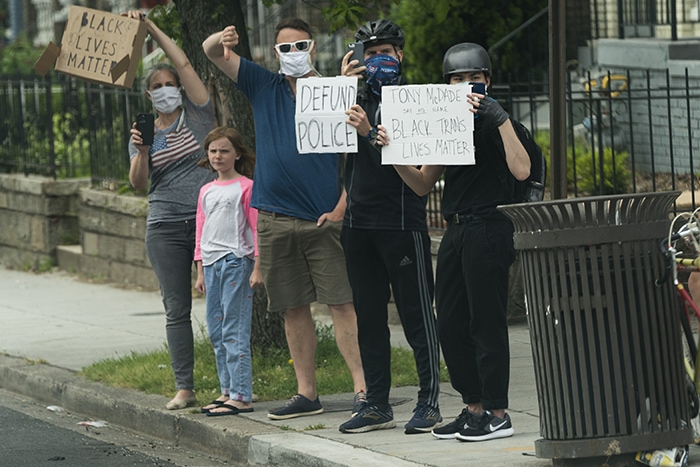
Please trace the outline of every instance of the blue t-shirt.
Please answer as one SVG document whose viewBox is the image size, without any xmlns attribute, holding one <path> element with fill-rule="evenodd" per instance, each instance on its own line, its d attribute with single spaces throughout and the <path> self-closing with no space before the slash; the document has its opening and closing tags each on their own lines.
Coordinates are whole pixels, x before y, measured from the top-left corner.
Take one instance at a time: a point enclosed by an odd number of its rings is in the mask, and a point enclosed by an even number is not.
<svg viewBox="0 0 700 467">
<path fill-rule="evenodd" d="M 241 58 L 237 86 L 247 97 L 253 109 L 256 134 L 256 164 L 251 205 L 259 209 L 315 221 L 324 213 L 332 211 L 337 204 L 340 193 L 340 157 L 337 153 L 325 154 L 299 154 L 296 147 L 295 126 L 295 97 L 284 75 L 272 72 L 248 60 Z"/>
</svg>

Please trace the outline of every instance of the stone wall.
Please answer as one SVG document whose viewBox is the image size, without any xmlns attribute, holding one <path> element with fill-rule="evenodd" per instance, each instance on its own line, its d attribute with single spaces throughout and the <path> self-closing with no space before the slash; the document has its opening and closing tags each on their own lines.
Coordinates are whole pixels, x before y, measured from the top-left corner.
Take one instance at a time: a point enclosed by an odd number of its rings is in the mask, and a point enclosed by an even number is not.
<svg viewBox="0 0 700 467">
<path fill-rule="evenodd" d="M 143 197 L 120 195 L 107 191 L 99 191 L 83 188 L 80 192 L 79 218 L 80 234 L 80 249 L 59 248 L 58 265 L 63 269 L 67 269 L 68 261 L 73 260 L 78 262 L 74 267 L 81 275 L 149 290 L 158 290 L 158 284 L 147 257 L 144 244 L 148 206 L 147 199 Z"/>
<path fill-rule="evenodd" d="M 0 262 L 9 268 L 39 270 L 48 268 L 55 263 L 57 246 L 64 244 L 77 244 L 81 238 L 78 217 L 80 201 L 79 192 L 81 188 L 89 186 L 89 180 L 84 179 L 56 181 L 45 177 L 0 174 Z"/>
<path fill-rule="evenodd" d="M 29 270 L 44 270 L 54 266 L 90 280 L 113 283 L 150 290 L 158 290 L 158 284 L 145 252 L 144 238 L 148 207 L 146 198 L 100 191 L 91 189 L 89 180 L 56 180 L 42 177 L 0 174 L 0 263 L 7 268 Z"/>
</svg>

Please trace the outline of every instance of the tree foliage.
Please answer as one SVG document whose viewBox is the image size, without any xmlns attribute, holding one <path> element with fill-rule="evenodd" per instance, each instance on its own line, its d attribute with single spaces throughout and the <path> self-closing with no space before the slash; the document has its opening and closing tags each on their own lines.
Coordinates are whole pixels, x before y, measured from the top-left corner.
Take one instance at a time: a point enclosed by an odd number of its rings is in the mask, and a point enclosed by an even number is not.
<svg viewBox="0 0 700 467">
<path fill-rule="evenodd" d="M 408 81 L 414 83 L 442 82 L 442 59 L 445 51 L 452 45 L 462 42 L 476 42 L 487 49 L 514 30 L 547 5 L 547 0 L 464 0 L 457 2 L 446 0 L 416 0 L 400 2 L 391 9 L 391 19 L 404 28 L 406 35 L 406 48 L 404 64 Z M 535 68 L 539 66 L 546 68 L 546 62 L 537 64 L 532 58 L 533 52 L 547 54 L 547 28 L 540 23 L 534 23 L 527 31 L 516 36 L 498 49 L 491 52 L 492 65 L 497 72 L 504 72 Z M 546 15 L 539 20 L 546 23 Z"/>
<path fill-rule="evenodd" d="M 12 75 L 16 74 L 23 75 L 29 75 L 33 73 L 32 68 L 42 53 L 42 49 L 36 48 L 32 46 L 31 42 L 23 38 L 19 38 L 11 44 L 0 49 L 0 74 L 5 75 Z"/>
<path fill-rule="evenodd" d="M 460 42 L 476 42 L 488 49 L 547 6 L 549 0 L 344 0 L 336 0 L 322 11 L 329 24 L 329 33 L 344 28 L 354 31 L 364 21 L 386 17 L 392 19 L 404 29 L 406 37 L 406 49 L 404 65 L 405 73 L 410 83 L 442 82 L 442 56 L 450 46 Z M 497 49 L 491 52 L 493 65 L 498 74 L 543 71 L 547 69 L 547 16 L 544 15 L 524 31 L 518 34 Z M 266 0 L 264 4 L 282 3 L 286 0 Z"/>
<path fill-rule="evenodd" d="M 0 48 L 1 48 L 5 40 L 6 35 L 6 31 L 9 27 L 9 8 L 7 0 L 0 0 Z"/>
</svg>

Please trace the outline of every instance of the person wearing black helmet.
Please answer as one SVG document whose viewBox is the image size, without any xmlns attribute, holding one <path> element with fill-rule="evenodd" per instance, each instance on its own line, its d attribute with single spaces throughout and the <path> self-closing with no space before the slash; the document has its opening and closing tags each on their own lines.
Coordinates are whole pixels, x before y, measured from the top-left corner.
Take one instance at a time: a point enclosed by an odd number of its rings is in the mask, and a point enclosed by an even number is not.
<svg viewBox="0 0 700 467">
<path fill-rule="evenodd" d="M 358 336 L 367 389 L 367 404 L 361 412 L 340 426 L 340 432 L 355 433 L 396 427 L 389 399 L 391 380 L 391 354 L 390 335 L 387 323 L 388 303 L 392 292 L 407 340 L 413 349 L 420 385 L 417 404 L 412 417 L 404 426 L 406 434 L 427 433 L 442 420 L 438 407 L 439 384 L 439 348 L 435 315 L 432 307 L 434 287 L 430 246 L 425 210 L 426 198 L 415 194 L 401 179 L 391 166 L 381 166 L 381 150 L 377 143 L 377 126 L 380 122 L 382 86 L 405 83 L 400 73 L 403 56 L 404 36 L 400 27 L 387 19 L 367 22 L 355 33 L 355 39 L 364 44 L 364 63 L 348 62 L 350 53 L 343 58 L 341 74 L 358 77 L 363 72 L 364 86 L 358 94 L 358 101 L 348 112 L 348 123 L 356 128 L 359 136 L 358 153 L 347 155 L 345 167 L 345 184 L 347 195 L 347 205 L 341 237 L 358 320 Z"/>
<path fill-rule="evenodd" d="M 500 168 L 506 165 L 509 175 L 521 181 L 529 176 L 530 158 L 516 134 L 509 116 L 497 101 L 485 94 L 472 92 L 467 95 L 475 115 L 474 126 L 475 165 L 450 166 L 394 167 L 406 183 L 419 194 L 428 193 L 444 171 L 444 188 L 441 209 L 448 226 L 439 248 L 436 271 L 436 301 L 439 335 L 452 386 L 460 393 L 466 406 L 454 421 L 431 430 L 435 438 L 468 441 L 481 441 L 512 436 L 514 432 L 508 413 L 509 348 L 506 312 L 509 267 L 515 256 L 513 241 L 513 224 L 496 207 L 509 201 L 509 196 L 499 178 Z M 484 83 L 486 90 L 491 84 L 491 62 L 486 50 L 478 44 L 460 43 L 450 48 L 445 54 L 443 62 L 443 76 L 447 84 Z M 379 144 L 389 144 L 385 130 L 381 127 L 378 136 Z"/>
</svg>

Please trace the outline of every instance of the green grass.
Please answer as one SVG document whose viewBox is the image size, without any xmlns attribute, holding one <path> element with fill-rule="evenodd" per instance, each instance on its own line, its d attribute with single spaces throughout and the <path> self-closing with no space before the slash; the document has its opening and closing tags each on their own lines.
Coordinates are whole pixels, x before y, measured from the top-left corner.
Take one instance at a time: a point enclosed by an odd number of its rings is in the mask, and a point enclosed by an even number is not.
<svg viewBox="0 0 700 467">
<path fill-rule="evenodd" d="M 146 353 L 133 353 L 127 356 L 102 360 L 85 368 L 80 372 L 85 378 L 115 387 L 135 389 L 147 393 L 172 397 L 175 391 L 168 350 L 165 344 L 162 349 Z M 253 391 L 261 401 L 287 399 L 297 392 L 296 381 L 293 366 L 287 349 L 268 349 L 264 352 L 253 350 Z M 318 340 L 316 363 L 317 388 L 320 395 L 353 392 L 352 380 L 342 357 L 336 346 L 332 326 L 318 326 L 317 330 Z M 213 351 L 204 330 L 200 329 L 195 339 L 195 389 L 202 401 L 220 396 L 220 391 Z M 412 351 L 400 348 L 392 348 L 392 382 L 394 386 L 419 385 Z M 446 367 L 441 363 L 441 381 L 448 381 Z"/>
</svg>

